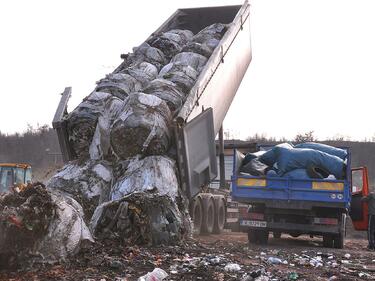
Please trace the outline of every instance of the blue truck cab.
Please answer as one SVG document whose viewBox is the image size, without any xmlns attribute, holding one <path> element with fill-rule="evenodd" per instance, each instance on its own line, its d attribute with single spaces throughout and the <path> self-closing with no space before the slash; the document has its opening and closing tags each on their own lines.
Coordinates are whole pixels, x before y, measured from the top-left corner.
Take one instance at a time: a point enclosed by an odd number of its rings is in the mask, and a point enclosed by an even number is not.
<svg viewBox="0 0 375 281">
<path fill-rule="evenodd" d="M 240 217 L 241 230 L 248 232 L 249 243 L 265 244 L 268 240 L 269 232 L 273 233 L 274 238 L 279 238 L 283 232 L 295 237 L 304 234 L 323 237 L 323 246 L 328 247 L 343 248 L 346 225 L 346 219 L 349 212 L 352 198 L 351 175 L 351 157 L 349 148 L 345 148 L 347 152 L 345 175 L 342 180 L 330 179 L 300 179 L 288 177 L 272 176 L 255 176 L 239 172 L 244 156 L 240 151 L 234 150 L 232 182 L 232 200 L 249 205 L 248 212 Z"/>
</svg>

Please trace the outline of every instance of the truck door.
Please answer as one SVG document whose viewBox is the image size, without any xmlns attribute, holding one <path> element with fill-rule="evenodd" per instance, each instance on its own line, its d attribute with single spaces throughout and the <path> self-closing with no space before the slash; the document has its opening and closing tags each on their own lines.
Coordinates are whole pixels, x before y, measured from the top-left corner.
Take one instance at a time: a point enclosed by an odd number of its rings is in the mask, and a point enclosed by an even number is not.
<svg viewBox="0 0 375 281">
<path fill-rule="evenodd" d="M 350 212 L 349 213 L 353 223 L 355 230 L 367 230 L 368 224 L 368 203 L 362 201 L 361 198 L 364 196 L 368 195 L 369 191 L 368 186 L 368 175 L 366 166 L 352 169 L 351 180 L 351 196 L 352 196 Z"/>
</svg>

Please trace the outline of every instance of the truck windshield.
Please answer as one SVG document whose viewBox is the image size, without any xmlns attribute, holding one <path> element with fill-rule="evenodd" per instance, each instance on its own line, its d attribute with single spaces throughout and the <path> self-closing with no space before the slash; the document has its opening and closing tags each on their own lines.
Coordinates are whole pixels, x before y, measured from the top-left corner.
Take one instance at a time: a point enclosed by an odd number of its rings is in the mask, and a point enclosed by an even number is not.
<svg viewBox="0 0 375 281">
<path fill-rule="evenodd" d="M 12 187 L 14 183 L 14 179 L 13 168 L 7 167 L 0 167 L 0 193 L 7 192 Z"/>
<path fill-rule="evenodd" d="M 27 168 L 26 170 L 25 179 L 25 183 L 28 183 L 32 181 L 32 172 L 31 168 Z"/>
<path fill-rule="evenodd" d="M 25 169 L 21 168 L 15 168 L 15 183 L 17 184 L 21 184 L 25 183 Z"/>
</svg>

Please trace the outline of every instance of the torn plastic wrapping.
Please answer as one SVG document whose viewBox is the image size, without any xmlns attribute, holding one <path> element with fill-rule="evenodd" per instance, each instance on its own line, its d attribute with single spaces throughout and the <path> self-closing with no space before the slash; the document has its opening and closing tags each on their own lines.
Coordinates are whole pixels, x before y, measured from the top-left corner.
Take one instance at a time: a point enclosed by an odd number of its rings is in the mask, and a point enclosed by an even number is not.
<svg viewBox="0 0 375 281">
<path fill-rule="evenodd" d="M 168 60 L 181 51 L 184 45 L 192 40 L 193 34 L 191 31 L 174 29 L 160 34 L 154 35 L 146 42 L 151 45 L 149 46 L 155 47 L 161 50 L 165 55 Z"/>
<path fill-rule="evenodd" d="M 114 121 L 116 119 L 124 105 L 124 103 L 122 100 L 115 97 L 112 97 L 107 100 L 102 113 L 99 117 L 98 120 L 93 138 L 89 148 L 90 159 L 97 160 L 110 159 L 111 154 L 110 147 L 110 128 Z"/>
<path fill-rule="evenodd" d="M 83 164 L 79 164 L 78 162 L 71 162 L 66 165 L 55 175 L 47 182 L 47 187 L 52 190 L 59 190 L 69 195 L 81 204 L 84 210 L 86 217 L 90 219 L 97 205 L 107 201 L 109 197 L 113 175 L 111 164 L 106 161 L 99 161 L 89 160 Z"/>
<path fill-rule="evenodd" d="M 199 74 L 207 62 L 207 58 L 199 54 L 192 52 L 181 52 L 173 57 L 171 61 L 171 63 L 178 63 L 182 65 L 187 65 L 193 68 L 194 68 Z"/>
<path fill-rule="evenodd" d="M 121 114 L 115 121 L 111 129 L 110 136 L 111 147 L 117 156 L 122 159 L 132 157 L 138 154 L 147 155 L 160 155 L 165 154 L 169 147 L 170 141 L 170 131 L 171 113 L 166 103 L 161 99 L 156 96 L 140 93 L 132 93 L 126 102 Z"/>
<path fill-rule="evenodd" d="M 212 53 L 214 48 L 210 48 L 207 44 L 203 44 L 196 42 L 189 42 L 183 47 L 182 52 L 193 52 L 201 55 L 207 58 L 209 58 L 210 57 Z"/>
<path fill-rule="evenodd" d="M 81 206 L 74 200 L 66 196 L 62 196 L 59 192 L 47 190 L 42 183 L 29 184 L 29 185 L 19 193 L 16 192 L 8 193 L 0 197 L 0 254 L 3 266 L 12 267 L 23 265 L 36 261 L 38 257 L 52 261 L 63 259 L 75 253 L 85 241 L 94 241 L 87 226 L 83 220 L 83 214 Z"/>
<path fill-rule="evenodd" d="M 175 63 L 170 63 L 163 67 L 159 74 L 159 77 L 165 79 L 174 83 L 186 94 L 188 93 L 195 83 L 196 79 L 198 78 L 199 74 L 194 68 L 188 65 L 186 65 L 182 63 L 177 62 Z"/>
<path fill-rule="evenodd" d="M 120 199 L 125 196 L 135 192 L 150 192 L 161 196 L 166 195 L 172 199 L 170 200 L 175 200 L 178 194 L 178 182 L 176 174 L 176 167 L 174 161 L 164 156 L 150 156 L 142 159 L 136 158 L 129 161 L 126 171 L 122 176 L 113 186 L 111 192 L 110 199 L 115 200 Z"/>
<path fill-rule="evenodd" d="M 146 62 L 142 62 L 140 63 L 132 66 L 124 70 L 124 72 L 128 74 L 137 80 L 142 86 L 142 88 L 146 86 L 151 81 L 156 78 L 158 74 L 158 70 L 156 66 L 150 63 Z"/>
<path fill-rule="evenodd" d="M 220 41 L 223 35 L 224 35 L 228 28 L 228 24 L 217 23 L 215 23 L 203 29 L 195 35 L 192 39 L 193 42 L 203 43 L 211 45 L 209 41 L 213 41 L 211 40 L 214 39 L 218 41 Z"/>
<path fill-rule="evenodd" d="M 66 117 L 69 142 L 75 154 L 80 158 L 88 158 L 89 154 L 89 146 L 91 142 L 96 129 L 96 125 L 99 117 L 105 106 L 107 99 L 111 98 L 111 95 L 109 93 L 99 92 L 93 92 L 87 97 Z"/>
<path fill-rule="evenodd" d="M 185 218 L 178 208 L 177 203 L 168 196 L 160 196 L 147 192 L 143 193 L 134 193 L 117 200 L 101 204 L 95 211 L 90 224 L 90 229 L 95 237 L 101 239 L 118 237 L 130 244 L 144 244 L 149 245 L 172 244 L 176 243 L 185 237 L 188 233 L 184 223 Z"/>
<path fill-rule="evenodd" d="M 97 86 L 95 90 L 97 91 L 106 92 L 123 100 L 132 92 L 136 91 L 140 91 L 142 88 L 142 83 L 132 76 L 128 74 L 124 73 L 113 73 L 105 75 L 106 77 L 97 82 Z"/>
<path fill-rule="evenodd" d="M 183 92 L 179 90 L 176 84 L 170 81 L 163 79 L 155 79 L 144 89 L 144 93 L 151 94 L 158 97 L 166 102 L 171 112 L 175 112 L 179 110 L 183 104 L 185 100 L 185 96 Z"/>
<path fill-rule="evenodd" d="M 128 59 L 128 64 L 134 65 L 135 64 L 141 62 L 148 62 L 156 66 L 159 71 L 168 61 L 163 52 L 159 49 L 151 46 L 147 43 L 144 43 L 139 46 L 134 48 L 133 49 L 134 54 L 129 54 Z"/>
</svg>

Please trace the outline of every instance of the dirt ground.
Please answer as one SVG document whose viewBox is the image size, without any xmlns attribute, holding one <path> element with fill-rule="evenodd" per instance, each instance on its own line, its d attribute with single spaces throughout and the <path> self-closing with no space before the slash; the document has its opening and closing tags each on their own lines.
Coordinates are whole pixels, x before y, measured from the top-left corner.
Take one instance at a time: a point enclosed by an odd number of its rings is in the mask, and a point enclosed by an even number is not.
<svg viewBox="0 0 375 281">
<path fill-rule="evenodd" d="M 232 233 L 228 232 L 220 235 L 199 236 L 180 245 L 156 247 L 121 246 L 111 240 L 106 243 L 93 245 L 83 250 L 75 257 L 69 260 L 55 264 L 35 264 L 29 268 L 21 271 L 0 271 L 0 280 L 71 280 L 102 281 L 107 280 L 125 281 L 135 280 L 156 268 L 160 268 L 166 271 L 169 275 L 165 280 L 256 280 L 260 281 L 273 280 L 371 280 L 375 279 L 375 253 L 366 249 L 367 241 L 363 239 L 346 239 L 345 249 L 333 249 L 323 248 L 321 239 L 304 236 L 297 238 L 293 238 L 285 234 L 279 239 L 270 238 L 268 246 L 247 245 L 247 235 L 243 233 Z"/>
</svg>

